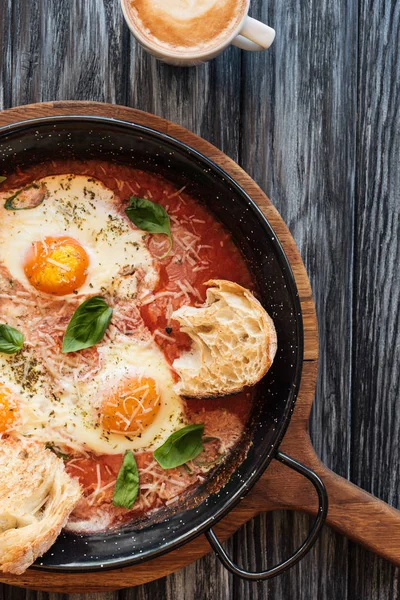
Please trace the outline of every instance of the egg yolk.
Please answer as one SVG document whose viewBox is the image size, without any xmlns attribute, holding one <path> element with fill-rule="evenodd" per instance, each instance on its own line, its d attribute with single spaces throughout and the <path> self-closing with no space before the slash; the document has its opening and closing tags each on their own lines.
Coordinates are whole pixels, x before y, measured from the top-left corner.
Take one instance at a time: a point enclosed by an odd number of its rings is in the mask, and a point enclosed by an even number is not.
<svg viewBox="0 0 400 600">
<path fill-rule="evenodd" d="M 0 434 L 5 432 L 11 429 L 17 418 L 17 406 L 11 392 L 7 387 L 0 383 Z"/>
<path fill-rule="evenodd" d="M 159 411 L 161 404 L 160 396 L 157 390 L 156 382 L 150 378 L 139 378 L 137 379 L 131 379 L 121 384 L 110 397 L 106 399 L 102 406 L 101 423 L 104 429 L 110 432 L 125 435 L 139 433 L 149 426 L 154 420 Z"/>
<path fill-rule="evenodd" d="M 67 236 L 61 237 L 47 237 L 42 241 L 34 242 L 27 255 L 24 267 L 25 274 L 32 286 L 39 291 L 57 296 L 61 296 L 69 294 L 80 288 L 86 281 L 89 262 L 88 254 L 77 241 Z"/>
</svg>

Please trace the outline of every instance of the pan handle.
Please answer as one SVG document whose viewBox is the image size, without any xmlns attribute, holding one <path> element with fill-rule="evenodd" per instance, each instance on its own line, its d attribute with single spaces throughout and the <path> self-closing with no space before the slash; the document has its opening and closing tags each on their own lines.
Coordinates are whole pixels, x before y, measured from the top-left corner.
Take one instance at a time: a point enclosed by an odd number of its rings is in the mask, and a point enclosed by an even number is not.
<svg viewBox="0 0 400 600">
<path fill-rule="evenodd" d="M 328 498 L 325 486 L 317 474 L 301 463 L 282 452 L 278 451 L 274 458 L 290 468 L 305 476 L 314 486 L 318 494 L 319 502 L 319 507 L 316 519 L 310 532 L 307 538 L 297 551 L 288 559 L 277 565 L 265 571 L 257 572 L 250 572 L 243 569 L 233 563 L 226 553 L 213 530 L 209 529 L 205 534 L 209 543 L 219 559 L 228 571 L 246 580 L 258 581 L 270 579 L 282 573 L 293 566 L 305 556 L 314 544 L 325 522 L 328 510 Z"/>
</svg>

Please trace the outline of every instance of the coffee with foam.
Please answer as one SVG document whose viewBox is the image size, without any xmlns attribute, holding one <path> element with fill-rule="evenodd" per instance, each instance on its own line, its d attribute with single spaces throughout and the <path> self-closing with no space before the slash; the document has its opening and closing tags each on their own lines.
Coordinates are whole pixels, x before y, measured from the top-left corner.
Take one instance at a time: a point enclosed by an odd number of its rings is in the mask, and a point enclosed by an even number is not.
<svg viewBox="0 0 400 600">
<path fill-rule="evenodd" d="M 169 51 L 186 54 L 208 50 L 218 46 L 232 34 L 246 14 L 247 0 L 130 0 L 130 6 L 135 26 L 151 45 L 156 45 Z"/>
</svg>

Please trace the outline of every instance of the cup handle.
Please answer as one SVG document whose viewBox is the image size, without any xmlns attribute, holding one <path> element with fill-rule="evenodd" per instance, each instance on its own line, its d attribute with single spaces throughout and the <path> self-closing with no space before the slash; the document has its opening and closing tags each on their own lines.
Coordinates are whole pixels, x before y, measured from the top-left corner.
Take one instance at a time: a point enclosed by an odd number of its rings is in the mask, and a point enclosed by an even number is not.
<svg viewBox="0 0 400 600">
<path fill-rule="evenodd" d="M 251 17 L 246 17 L 242 28 L 239 35 L 233 40 L 232 44 L 242 49 L 252 51 L 259 51 L 268 49 L 275 39 L 275 30 L 263 23 Z"/>
</svg>

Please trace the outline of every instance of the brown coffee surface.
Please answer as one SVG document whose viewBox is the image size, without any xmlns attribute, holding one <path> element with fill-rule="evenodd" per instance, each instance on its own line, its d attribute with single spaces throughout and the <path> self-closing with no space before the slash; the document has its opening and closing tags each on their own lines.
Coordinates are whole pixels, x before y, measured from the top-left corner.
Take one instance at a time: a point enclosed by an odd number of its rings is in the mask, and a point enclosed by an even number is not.
<svg viewBox="0 0 400 600">
<path fill-rule="evenodd" d="M 131 13 L 136 26 L 149 42 L 176 52 L 195 52 L 213 48 L 217 46 L 233 32 L 245 14 L 247 4 L 246 0 L 130 0 Z"/>
</svg>

